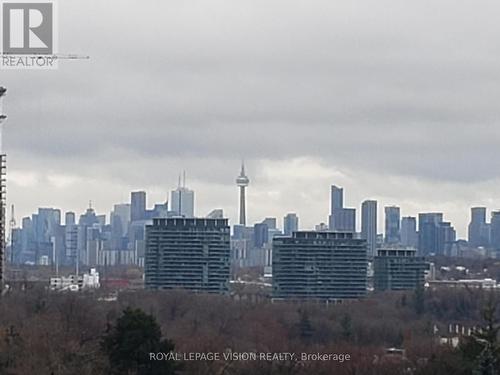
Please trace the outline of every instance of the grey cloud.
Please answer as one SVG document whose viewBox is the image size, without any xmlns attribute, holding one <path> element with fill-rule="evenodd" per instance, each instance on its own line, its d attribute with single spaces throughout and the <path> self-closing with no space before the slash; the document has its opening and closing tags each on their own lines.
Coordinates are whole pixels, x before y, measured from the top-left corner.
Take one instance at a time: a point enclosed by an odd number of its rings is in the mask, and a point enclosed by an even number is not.
<svg viewBox="0 0 500 375">
<path fill-rule="evenodd" d="M 0 71 L 0 82 L 10 88 L 5 107 L 11 120 L 6 132 L 10 169 L 37 170 L 48 164 L 55 173 L 77 173 L 129 184 L 128 164 L 139 170 L 135 177 L 146 185 L 174 182 L 179 169 L 187 168 L 198 181 L 223 186 L 231 184 L 240 159 L 283 161 L 299 157 L 313 157 L 332 167 L 357 174 L 372 173 L 387 177 L 414 177 L 431 184 L 485 182 L 498 178 L 500 159 L 495 155 L 500 139 L 498 99 L 500 92 L 500 49 L 496 38 L 500 31 L 497 16 L 500 6 L 496 1 L 428 1 L 402 2 L 394 0 L 336 2 L 328 1 L 152 1 L 65 1 L 60 3 L 60 51 L 92 55 L 91 61 L 61 61 L 58 71 Z M 160 169 L 162 178 L 150 175 Z"/>
</svg>

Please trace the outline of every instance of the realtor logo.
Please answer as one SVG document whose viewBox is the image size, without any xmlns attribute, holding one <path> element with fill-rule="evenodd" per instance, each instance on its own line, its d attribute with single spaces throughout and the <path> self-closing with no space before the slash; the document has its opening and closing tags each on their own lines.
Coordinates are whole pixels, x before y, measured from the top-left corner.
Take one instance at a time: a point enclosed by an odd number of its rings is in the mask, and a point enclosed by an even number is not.
<svg viewBox="0 0 500 375">
<path fill-rule="evenodd" d="M 2 39 L 2 54 L 25 55 L 52 55 L 54 52 L 54 4 L 50 1 L 26 3 L 6 0 L 2 2 L 2 15 L 1 19 Z"/>
</svg>

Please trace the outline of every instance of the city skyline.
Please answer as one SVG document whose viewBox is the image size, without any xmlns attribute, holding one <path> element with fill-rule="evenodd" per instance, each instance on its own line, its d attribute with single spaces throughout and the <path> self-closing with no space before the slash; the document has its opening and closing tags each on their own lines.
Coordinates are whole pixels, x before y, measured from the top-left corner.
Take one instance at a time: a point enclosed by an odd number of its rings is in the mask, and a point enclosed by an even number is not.
<svg viewBox="0 0 500 375">
<path fill-rule="evenodd" d="M 391 374 L 500 375 L 500 109 L 496 99 L 500 94 L 499 1 L 424 1 L 238 0 L 184 1 L 0 0 L 0 329 L 0 372 L 12 374 L 206 374 L 383 375 Z"/>
<path fill-rule="evenodd" d="M 397 204 L 404 216 L 426 211 L 442 211 L 455 226 L 461 238 L 466 236 L 470 206 L 500 207 L 500 162 L 495 153 L 500 136 L 496 98 L 500 80 L 495 36 L 500 26 L 495 18 L 499 5 L 490 1 L 474 9 L 481 22 L 470 21 L 471 7 L 446 0 L 429 13 L 425 4 L 414 3 L 404 6 L 394 0 L 376 4 L 338 4 L 324 1 L 306 9 L 301 2 L 244 2 L 237 5 L 227 1 L 194 6 L 190 4 L 161 3 L 154 14 L 130 1 L 122 1 L 120 11 L 126 19 L 133 14 L 136 24 L 123 30 L 116 18 L 114 5 L 97 1 L 79 2 L 69 0 L 60 6 L 61 52 L 88 54 L 91 60 L 66 62 L 54 71 L 2 71 L 2 84 L 10 89 L 4 105 L 10 121 L 5 130 L 5 151 L 9 154 L 8 204 L 15 203 L 19 217 L 27 215 L 38 205 L 84 210 L 90 198 L 99 211 L 108 211 L 115 202 L 123 201 L 129 191 L 144 189 L 161 202 L 176 182 L 178 169 L 190 171 L 190 187 L 204 195 L 197 195 L 199 212 L 208 212 L 214 206 L 224 207 L 233 223 L 237 218 L 237 203 L 233 188 L 234 172 L 244 155 L 253 184 L 248 189 L 248 220 L 253 223 L 268 215 L 279 217 L 290 211 L 297 211 L 305 228 L 327 220 L 328 208 L 323 203 L 333 182 L 350 191 L 344 206 L 358 208 L 364 199 L 378 199 L 380 207 Z M 92 18 L 95 28 L 83 34 L 75 19 Z M 461 48 L 455 48 L 459 37 Z"/>
<path fill-rule="evenodd" d="M 156 200 L 150 196 L 149 192 L 143 189 L 138 189 L 128 192 L 128 200 L 114 202 L 109 210 L 100 210 L 96 208 L 92 200 L 86 201 L 87 205 L 82 211 L 72 208 L 67 209 L 59 206 L 41 205 L 36 207 L 27 215 L 15 215 L 16 227 L 21 228 L 22 219 L 30 216 L 41 209 L 55 209 L 60 210 L 61 214 L 73 214 L 77 216 L 86 212 L 90 208 L 104 217 L 107 224 L 111 224 L 117 208 L 123 206 L 128 206 L 131 221 L 138 220 L 133 213 L 134 202 L 140 194 L 138 210 L 144 212 L 154 212 L 160 206 L 164 206 L 172 212 L 176 212 L 175 194 L 179 194 L 179 190 L 189 192 L 191 201 L 187 212 L 183 212 L 181 216 L 200 218 L 207 217 L 212 211 L 221 209 L 231 225 L 239 225 L 238 217 L 232 222 L 230 215 L 226 215 L 225 207 L 210 206 L 210 210 L 204 212 L 198 212 L 197 206 L 194 202 L 195 190 L 187 189 L 184 181 L 182 185 L 178 184 L 175 189 L 170 189 L 166 200 Z M 399 216 L 397 232 L 399 236 L 403 235 L 404 219 L 413 218 L 418 223 L 419 215 L 424 215 L 438 213 L 455 228 L 455 225 L 446 212 L 431 209 L 426 211 L 422 210 L 414 214 L 407 215 L 400 212 L 400 207 L 395 205 L 380 205 L 381 200 L 373 199 L 366 199 L 360 202 L 359 207 L 353 207 L 356 224 L 355 231 L 363 237 L 363 208 L 365 204 L 373 202 L 376 219 L 376 235 L 384 235 L 384 242 L 401 243 L 402 237 L 394 241 L 387 238 L 387 228 L 388 212 L 396 207 Z M 469 207 L 468 224 L 462 237 L 457 229 L 457 240 L 468 240 L 470 236 L 470 223 L 475 220 L 474 211 L 480 209 L 482 210 L 484 222 L 490 224 L 494 216 L 500 209 L 480 206 Z M 331 212 L 333 205 L 334 190 L 338 189 L 341 202 L 344 203 L 344 186 L 330 185 L 328 208 Z M 280 216 L 266 214 L 254 221 L 248 220 L 246 225 L 251 226 L 269 218 L 273 218 L 279 220 Z M 298 230 L 312 230 L 320 223 L 328 224 L 331 214 L 324 220 L 319 220 L 311 227 L 300 225 Z M 293 209 L 281 215 L 290 215 L 292 211 L 296 217 L 301 217 Z M 285 227 L 283 222 L 278 228 L 284 231 Z M 238 204 L 237 211 L 239 217 L 240 213 Z M 7 220 L 12 218 L 7 214 Z M 335 231 L 335 227 L 329 229 Z M 240 196 L 238 192 L 238 201 Z"/>
</svg>

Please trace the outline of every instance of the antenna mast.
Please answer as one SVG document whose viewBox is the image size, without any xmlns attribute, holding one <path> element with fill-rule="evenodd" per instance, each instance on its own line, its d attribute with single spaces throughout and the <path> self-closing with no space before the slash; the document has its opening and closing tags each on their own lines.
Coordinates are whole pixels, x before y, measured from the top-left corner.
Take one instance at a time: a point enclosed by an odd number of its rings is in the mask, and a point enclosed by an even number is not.
<svg viewBox="0 0 500 375">
<path fill-rule="evenodd" d="M 6 211 L 5 207 L 6 197 L 6 181 L 5 177 L 6 173 L 6 156 L 3 152 L 2 143 L 3 124 L 6 120 L 7 116 L 3 114 L 3 99 L 7 91 L 6 87 L 0 86 L 0 289 L 3 290 L 4 280 L 5 282 L 4 268 L 4 264 L 6 243 L 5 239 L 6 221 Z"/>
</svg>

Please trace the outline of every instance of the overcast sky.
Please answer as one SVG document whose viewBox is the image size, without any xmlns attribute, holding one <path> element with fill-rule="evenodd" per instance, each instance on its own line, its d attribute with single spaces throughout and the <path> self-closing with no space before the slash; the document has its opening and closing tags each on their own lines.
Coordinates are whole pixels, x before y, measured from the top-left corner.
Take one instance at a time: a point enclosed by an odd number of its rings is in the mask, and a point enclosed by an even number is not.
<svg viewBox="0 0 500 375">
<path fill-rule="evenodd" d="M 0 71 L 0 83 L 9 88 L 4 110 L 10 117 L 3 137 L 8 157 L 8 201 L 16 206 L 17 221 L 41 206 L 84 211 L 90 199 L 98 212 L 107 214 L 115 203 L 128 201 L 131 189 L 147 190 L 149 204 L 165 200 L 169 191 L 176 186 L 179 171 L 187 170 L 187 185 L 196 191 L 196 213 L 203 216 L 213 208 L 223 208 L 234 224 L 237 217 L 238 191 L 235 184 L 241 158 L 245 158 L 250 181 L 247 210 L 250 223 L 273 215 L 281 219 L 288 212 L 298 213 L 303 229 L 328 220 L 330 184 L 344 186 L 346 206 L 358 208 L 365 198 L 379 199 L 379 221 L 381 225 L 383 205 L 400 204 L 403 216 L 425 211 L 442 211 L 464 237 L 471 205 L 484 205 L 492 209 L 500 209 L 500 44 L 499 1 L 455 0 L 427 1 L 376 0 L 350 1 L 205 0 L 131 1 L 59 0 L 59 52 L 91 55 L 91 61 L 61 61 L 58 71 Z"/>
</svg>

